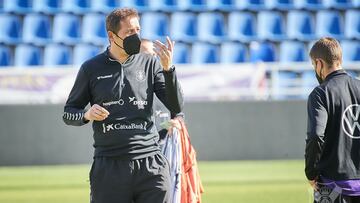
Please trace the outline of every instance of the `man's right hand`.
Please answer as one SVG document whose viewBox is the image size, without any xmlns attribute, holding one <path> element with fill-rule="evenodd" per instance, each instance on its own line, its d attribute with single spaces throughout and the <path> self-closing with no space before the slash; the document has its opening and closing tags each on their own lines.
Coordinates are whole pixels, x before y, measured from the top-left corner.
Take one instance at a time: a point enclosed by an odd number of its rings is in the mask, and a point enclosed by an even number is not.
<svg viewBox="0 0 360 203">
<path fill-rule="evenodd" d="M 101 121 L 107 118 L 109 114 L 109 112 L 104 108 L 97 104 L 95 104 L 85 113 L 84 117 L 86 120 L 93 121 Z"/>
</svg>

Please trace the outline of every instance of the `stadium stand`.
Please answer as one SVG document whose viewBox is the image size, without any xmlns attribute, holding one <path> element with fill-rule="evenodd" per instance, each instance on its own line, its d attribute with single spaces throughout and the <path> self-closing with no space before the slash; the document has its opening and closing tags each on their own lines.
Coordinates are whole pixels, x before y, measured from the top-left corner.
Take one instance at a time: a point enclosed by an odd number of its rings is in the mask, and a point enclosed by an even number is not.
<svg viewBox="0 0 360 203">
<path fill-rule="evenodd" d="M 306 61 L 308 48 L 317 37 L 332 36 L 339 40 L 359 42 L 360 36 L 360 0 L 243 0 L 159 0 L 155 1 L 145 0 L 126 0 L 122 1 L 114 0 L 3 0 L 0 4 L 0 23 L 3 27 L 0 31 L 0 42 L 3 49 L 2 53 L 8 53 L 5 61 L 0 64 L 4 66 L 15 66 L 22 63 L 16 62 L 16 51 L 20 47 L 35 46 L 41 54 L 49 53 L 48 46 L 63 44 L 66 48 L 66 53 L 75 53 L 75 49 L 78 45 L 91 47 L 101 51 L 108 43 L 105 27 L 105 15 L 116 7 L 134 7 L 139 10 L 141 17 L 141 36 L 153 40 L 157 39 L 164 41 L 166 36 L 170 35 L 177 43 L 179 53 L 183 53 L 174 60 L 178 63 L 224 63 L 263 62 Z M 58 64 L 75 64 L 81 60 L 74 59 L 68 59 Z M 192 52 L 194 50 L 208 50 L 204 53 Z M 49 64 L 39 60 L 39 62 L 30 64 Z M 358 60 L 354 57 L 347 57 L 346 60 Z M 232 53 L 231 49 L 235 50 L 240 53 Z M 40 56 L 40 60 L 46 57 Z M 289 57 L 286 53 L 291 53 Z"/>
</svg>

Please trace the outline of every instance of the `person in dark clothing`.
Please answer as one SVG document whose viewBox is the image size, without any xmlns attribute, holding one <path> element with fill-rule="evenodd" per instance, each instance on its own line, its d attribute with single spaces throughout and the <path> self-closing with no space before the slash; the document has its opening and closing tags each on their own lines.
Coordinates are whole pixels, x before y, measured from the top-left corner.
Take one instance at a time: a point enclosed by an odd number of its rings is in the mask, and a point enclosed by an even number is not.
<svg viewBox="0 0 360 203">
<path fill-rule="evenodd" d="M 70 93 L 64 109 L 63 119 L 66 124 L 80 126 L 92 121 L 94 144 L 94 159 L 90 173 L 91 203 L 111 203 L 115 202 L 134 203 L 143 203 L 147 202 L 158 203 L 169 202 L 169 169 L 168 162 L 160 152 L 160 148 L 158 143 L 159 137 L 152 118 L 153 112 L 153 99 L 154 93 L 173 115 L 181 112 L 183 104 L 182 94 L 179 89 L 175 69 L 172 62 L 174 43 L 167 36 L 167 45 L 155 40 L 155 52 L 159 59 L 146 54 L 139 53 L 141 41 L 139 35 L 140 31 L 139 16 L 135 9 L 123 8 L 112 11 L 106 18 L 106 27 L 110 44 L 107 50 L 83 63 L 79 71 L 73 87 Z M 90 109 L 85 109 L 90 102 Z"/>
<path fill-rule="evenodd" d="M 315 70 L 316 76 L 320 84 L 311 93 L 308 98 L 308 122 L 305 155 L 305 172 L 310 184 L 315 189 L 314 198 L 314 202 L 343 202 L 349 203 L 360 202 L 360 127 L 359 123 L 360 107 L 360 81 L 348 75 L 342 68 L 342 51 L 339 43 L 334 38 L 322 38 L 313 45 L 310 51 L 310 57 Z"/>
</svg>

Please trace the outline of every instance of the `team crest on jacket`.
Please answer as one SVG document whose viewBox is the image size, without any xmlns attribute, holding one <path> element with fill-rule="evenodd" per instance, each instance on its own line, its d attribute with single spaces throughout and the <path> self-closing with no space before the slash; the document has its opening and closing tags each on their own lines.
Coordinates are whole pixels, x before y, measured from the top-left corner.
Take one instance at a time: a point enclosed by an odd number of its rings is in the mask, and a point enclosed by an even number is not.
<svg viewBox="0 0 360 203">
<path fill-rule="evenodd" d="M 136 73 L 136 80 L 140 82 L 143 82 L 145 80 L 146 76 L 144 71 L 142 70 L 137 70 Z"/>
</svg>

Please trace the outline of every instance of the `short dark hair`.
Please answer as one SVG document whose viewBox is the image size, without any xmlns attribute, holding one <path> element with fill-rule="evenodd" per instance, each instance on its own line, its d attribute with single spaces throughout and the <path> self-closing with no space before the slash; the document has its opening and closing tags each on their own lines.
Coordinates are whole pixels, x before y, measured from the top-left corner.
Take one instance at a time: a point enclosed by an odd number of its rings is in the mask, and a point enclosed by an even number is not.
<svg viewBox="0 0 360 203">
<path fill-rule="evenodd" d="M 120 21 L 123 20 L 128 17 L 135 17 L 139 18 L 139 15 L 136 9 L 130 8 L 120 8 L 112 11 L 106 18 L 106 29 L 107 31 L 111 31 L 117 33 L 120 29 Z"/>
<path fill-rule="evenodd" d="M 319 59 L 321 59 L 325 61 L 329 66 L 333 66 L 337 63 L 342 63 L 342 51 L 341 47 L 339 43 L 336 39 L 329 37 L 325 37 L 320 39 L 312 46 L 312 47 L 309 54 L 312 60 Z"/>
</svg>

